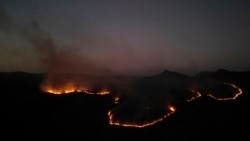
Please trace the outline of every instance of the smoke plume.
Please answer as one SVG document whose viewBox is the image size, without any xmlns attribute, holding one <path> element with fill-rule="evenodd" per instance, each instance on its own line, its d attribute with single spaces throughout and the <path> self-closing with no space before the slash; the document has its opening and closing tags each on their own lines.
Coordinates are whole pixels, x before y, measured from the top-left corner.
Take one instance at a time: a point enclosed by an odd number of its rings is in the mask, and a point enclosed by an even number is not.
<svg viewBox="0 0 250 141">
<path fill-rule="evenodd" d="M 114 104 L 114 108 L 110 110 L 109 115 L 110 124 L 138 127 L 147 126 L 162 120 L 171 114 L 176 110 L 172 107 L 177 107 L 190 100 L 190 101 L 201 96 L 208 96 L 218 100 L 228 100 L 235 99 L 235 93 L 241 94 L 242 91 L 234 85 L 225 83 L 209 77 L 190 77 L 177 73 L 166 71 L 156 76 L 144 77 L 136 77 L 112 76 L 112 71 L 101 64 L 97 64 L 92 60 L 86 56 L 80 53 L 80 48 L 73 46 L 58 46 L 50 33 L 42 29 L 36 20 L 31 20 L 30 24 L 16 23 L 0 5 L 0 29 L 5 32 L 12 32 L 25 39 L 40 58 L 40 64 L 46 74 L 41 87 L 45 92 L 54 92 L 58 94 L 78 91 L 87 93 L 97 93 L 103 90 L 110 91 L 112 97 L 117 98 L 120 100 Z M 224 98 L 226 97 L 219 94 L 226 94 L 230 93 L 232 98 Z M 124 62 L 134 61 L 123 57 Z M 137 55 L 132 53 L 135 57 Z"/>
<path fill-rule="evenodd" d="M 51 85 L 55 86 L 59 84 L 64 85 L 62 84 L 72 83 L 77 86 L 83 84 L 87 84 L 96 85 L 100 81 L 96 79 L 89 80 L 91 79 L 85 77 L 84 75 L 106 75 L 110 74 L 110 70 L 106 68 L 100 64 L 96 64 L 92 61 L 88 57 L 78 53 L 81 52 L 80 48 L 73 46 L 58 46 L 57 44 L 49 32 L 46 31 L 41 28 L 37 20 L 33 19 L 30 20 L 30 23 L 27 24 L 23 23 L 16 23 L 6 11 L 0 5 L 0 28 L 6 33 L 10 32 L 19 36 L 27 41 L 30 45 L 30 46 L 37 56 L 39 56 L 40 60 L 39 64 L 43 71 L 46 73 L 43 85 Z M 85 74 L 78 78 L 74 76 L 74 74 Z"/>
</svg>

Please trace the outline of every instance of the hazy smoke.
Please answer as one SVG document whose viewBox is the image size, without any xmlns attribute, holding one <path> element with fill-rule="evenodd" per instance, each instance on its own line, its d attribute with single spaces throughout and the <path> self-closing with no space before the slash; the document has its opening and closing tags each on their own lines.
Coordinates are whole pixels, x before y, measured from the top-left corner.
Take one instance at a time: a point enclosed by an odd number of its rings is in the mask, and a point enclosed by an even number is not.
<svg viewBox="0 0 250 141">
<path fill-rule="evenodd" d="M 46 77 L 42 86 L 44 87 L 49 86 L 55 88 L 63 87 L 69 84 L 75 87 L 86 87 L 89 89 L 97 89 L 108 88 L 114 96 L 120 96 L 120 103 L 114 107 L 113 111 L 116 116 L 115 118 L 121 121 L 125 121 L 141 123 L 155 118 L 164 114 L 168 111 L 168 106 L 178 106 L 182 103 L 188 101 L 186 100 L 193 96 L 189 89 L 193 87 L 204 95 L 208 95 L 212 93 L 218 94 L 232 91 L 231 88 L 214 79 L 202 78 L 190 78 L 184 75 L 167 71 L 159 75 L 150 77 L 140 78 L 132 77 L 134 78 L 126 77 L 111 77 L 112 72 L 100 64 L 96 64 L 89 58 L 79 53 L 80 48 L 74 47 L 58 47 L 49 32 L 43 30 L 37 21 L 31 21 L 29 25 L 21 26 L 23 24 L 15 24 L 11 18 L 0 5 L 0 28 L 6 32 L 14 32 L 28 41 L 36 53 L 42 58 L 40 63 L 46 73 Z M 89 74 L 91 74 L 98 75 L 94 77 Z"/>
<path fill-rule="evenodd" d="M 48 73 L 68 73 L 89 74 L 96 74 L 100 75 L 101 74 L 108 73 L 108 69 L 106 69 L 100 65 L 98 65 L 94 64 L 91 60 L 84 56 L 80 54 L 79 53 L 80 48 L 74 47 L 58 47 L 49 33 L 41 29 L 39 25 L 36 21 L 32 21 L 30 25 L 31 26 L 27 26 L 20 28 L 11 28 L 14 29 L 19 29 L 15 31 L 26 39 L 31 45 L 31 46 L 36 52 L 36 54 L 40 56 L 41 60 L 40 64 L 45 72 Z"/>
<path fill-rule="evenodd" d="M 222 81 L 215 79 L 211 74 L 213 73 L 206 72 L 203 74 L 201 73 L 197 75 L 196 76 L 191 78 L 189 84 L 188 82 L 188 87 L 194 89 L 194 90 L 199 92 L 204 96 L 213 95 L 213 96 L 218 98 L 233 97 L 235 93 L 237 93 L 235 88 L 231 87 L 233 86 L 227 85 L 231 82 L 223 81 Z"/>
<path fill-rule="evenodd" d="M 18 35 L 26 40 L 30 45 L 38 56 L 41 58 L 39 63 L 41 67 L 46 74 L 45 82 L 54 83 L 60 84 L 67 81 L 74 82 L 74 85 L 78 85 L 83 83 L 89 83 L 85 80 L 91 80 L 83 77 L 80 79 L 76 79 L 76 77 L 69 77 L 69 75 L 61 75 L 57 78 L 58 74 L 83 74 L 106 75 L 110 74 L 110 70 L 105 68 L 100 64 L 96 64 L 87 57 L 80 54 L 80 48 L 73 46 L 67 46 L 61 47 L 56 45 L 56 43 L 50 33 L 42 29 L 39 24 L 35 19 L 31 20 L 30 24 L 19 23 L 15 23 L 5 10 L 0 6 L 0 28 L 5 32 L 11 32 Z"/>
<path fill-rule="evenodd" d="M 192 96 L 187 87 L 188 80 L 187 76 L 176 73 L 166 71 L 158 75 L 149 77 L 145 77 L 139 78 L 133 80 L 133 85 L 130 85 L 131 87 L 124 90 L 118 90 L 118 95 L 120 98 L 120 102 L 116 105 L 112 111 L 115 115 L 115 119 L 125 123 L 137 123 L 141 124 L 150 121 L 152 121 L 170 112 L 169 107 L 172 106 L 177 107 L 175 106 L 180 106 L 181 103 L 185 103 L 188 98 Z"/>
<path fill-rule="evenodd" d="M 52 38 L 48 32 L 44 31 L 42 31 L 39 25 L 36 21 L 34 21 L 30 24 L 32 25 L 28 28 L 23 28 L 21 32 L 24 37 L 30 42 L 32 46 L 39 54 L 43 56 L 42 60 L 43 64 L 44 65 L 49 68 L 51 64 L 50 63 L 54 62 L 54 60 L 57 54 L 56 53 L 57 47 L 56 47 L 54 42 Z"/>
<path fill-rule="evenodd" d="M 5 30 L 3 31 L 8 31 L 10 27 L 12 22 L 11 19 L 1 5 L 0 6 L 0 29 Z"/>
</svg>

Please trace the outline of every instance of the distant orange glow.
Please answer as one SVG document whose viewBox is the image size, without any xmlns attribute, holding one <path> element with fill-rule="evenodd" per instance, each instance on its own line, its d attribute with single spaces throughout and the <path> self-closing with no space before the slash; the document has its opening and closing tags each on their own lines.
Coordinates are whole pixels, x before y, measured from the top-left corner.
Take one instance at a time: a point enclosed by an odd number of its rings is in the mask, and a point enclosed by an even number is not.
<svg viewBox="0 0 250 141">
<path fill-rule="evenodd" d="M 64 84 L 59 87 L 57 87 L 47 84 L 42 85 L 42 87 L 41 87 L 43 91 L 53 94 L 58 94 L 56 95 L 63 94 L 67 94 L 75 92 L 82 92 L 87 90 L 87 88 L 81 87 L 77 87 L 72 84 L 74 83 L 68 83 Z"/>
<path fill-rule="evenodd" d="M 112 111 L 108 111 L 108 114 L 109 124 L 112 125 L 127 127 L 142 128 L 152 125 L 153 125 L 161 121 L 162 121 L 174 113 L 176 109 L 172 106 L 169 106 L 168 109 L 168 111 L 171 111 L 167 113 L 161 117 L 155 120 L 150 121 L 143 123 L 139 124 L 141 123 L 124 123 L 114 119 L 114 113 L 113 115 Z"/>
<path fill-rule="evenodd" d="M 48 93 L 60 95 L 61 94 L 67 94 L 75 92 L 82 92 L 80 93 L 95 95 L 93 94 L 100 95 L 109 95 L 110 91 L 109 90 L 104 88 L 102 89 L 96 90 L 93 88 L 81 86 L 77 86 L 72 83 L 67 83 L 60 86 L 61 87 L 56 87 L 52 85 L 42 85 L 42 90 Z M 165 114 L 158 118 L 143 122 L 143 123 L 132 121 L 134 122 L 128 121 L 121 121 L 118 119 L 116 119 L 116 117 L 115 113 L 111 110 L 110 109 L 107 113 L 108 117 L 108 121 L 110 125 L 120 126 L 125 127 L 142 128 L 153 125 L 157 123 L 162 121 L 174 113 L 175 113 L 176 109 L 174 106 L 170 105 L 166 108 Z M 206 95 L 217 100 L 234 100 L 238 98 L 243 92 L 243 90 L 237 86 L 233 84 L 229 83 L 223 83 L 233 88 L 236 92 L 235 93 L 232 97 L 219 98 L 211 94 Z M 202 94 L 196 89 L 190 89 L 190 90 L 194 95 L 186 101 L 190 102 L 202 96 Z M 120 101 L 120 97 L 114 95 L 113 100 L 114 98 L 114 103 L 115 105 L 119 103 Z M 147 106 L 145 107 L 147 111 L 151 108 Z"/>
<path fill-rule="evenodd" d="M 243 92 L 243 90 L 239 87 L 233 84 L 229 83 L 225 83 L 223 84 L 228 85 L 235 89 L 237 92 L 231 97 L 227 97 L 221 98 L 217 97 L 212 94 L 211 93 L 206 96 L 208 96 L 216 100 L 234 100 L 238 98 Z M 190 99 L 188 99 L 188 102 L 190 102 L 202 96 L 201 93 L 196 90 L 192 89 L 190 91 L 196 95 L 194 96 Z"/>
<path fill-rule="evenodd" d="M 84 92 L 84 93 L 88 94 L 92 94 L 103 95 L 107 95 L 111 93 L 107 90 L 94 91 L 86 90 L 82 92 Z"/>
<path fill-rule="evenodd" d="M 242 89 L 233 84 L 229 83 L 225 83 L 223 84 L 228 85 L 237 90 L 237 92 L 233 95 L 235 96 L 230 97 L 220 98 L 213 96 L 215 95 L 210 94 L 206 95 L 214 99 L 219 100 L 235 100 L 236 99 L 243 93 Z"/>
<path fill-rule="evenodd" d="M 57 95 L 65 93 L 63 94 L 66 94 L 71 93 L 75 91 L 76 90 L 59 90 L 51 89 L 47 89 L 46 92 L 53 94 L 57 94 Z"/>
<path fill-rule="evenodd" d="M 78 86 L 74 86 L 73 83 L 67 83 L 65 84 L 64 84 L 60 87 L 54 87 L 47 84 L 42 86 L 42 90 L 48 93 L 60 95 L 61 94 L 67 94 L 75 92 L 81 92 L 87 94 L 92 94 L 103 95 L 107 95 L 111 93 L 109 91 L 105 89 L 97 90 L 93 91 L 92 89 L 89 89 L 85 87 Z"/>
<path fill-rule="evenodd" d="M 59 89 L 52 88 L 44 90 L 44 91 L 48 93 L 60 95 L 61 94 L 67 94 L 75 92 L 84 92 L 85 90 L 71 89 Z"/>
<path fill-rule="evenodd" d="M 176 110 L 175 107 L 171 106 L 169 106 L 169 110 L 173 112 L 177 111 Z"/>
<path fill-rule="evenodd" d="M 186 101 L 190 102 L 202 96 L 201 93 L 193 89 L 189 90 L 196 95 Z"/>
<path fill-rule="evenodd" d="M 119 99 L 121 99 L 117 96 L 115 97 L 114 98 L 114 104 L 118 104 L 119 103 Z"/>
</svg>

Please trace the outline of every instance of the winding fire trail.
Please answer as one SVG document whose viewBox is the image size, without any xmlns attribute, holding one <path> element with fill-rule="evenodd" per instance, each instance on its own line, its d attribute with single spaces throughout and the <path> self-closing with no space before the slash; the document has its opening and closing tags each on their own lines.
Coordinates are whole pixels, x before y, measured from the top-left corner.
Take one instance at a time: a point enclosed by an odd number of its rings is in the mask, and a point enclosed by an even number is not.
<svg viewBox="0 0 250 141">
<path fill-rule="evenodd" d="M 166 111 L 165 115 L 162 116 L 157 119 L 149 121 L 142 123 L 131 122 L 121 121 L 115 119 L 116 115 L 115 114 L 112 110 L 109 110 L 107 113 L 108 117 L 108 121 L 110 125 L 120 126 L 125 127 L 142 128 L 153 125 L 157 123 L 162 121 L 174 113 L 175 113 L 176 109 L 176 108 L 172 106 L 168 106 L 166 110 Z M 62 87 L 58 88 L 59 87 L 54 88 L 50 86 L 43 87 L 43 91 L 47 92 L 48 93 L 60 95 L 61 94 L 67 94 L 75 92 L 80 92 L 85 94 L 89 94 L 94 95 L 92 94 L 103 95 L 109 95 L 110 93 L 110 91 L 106 89 L 96 90 L 88 89 L 84 87 L 76 87 L 73 85 L 67 84 Z M 234 84 L 229 83 L 225 83 L 223 84 L 228 85 L 232 87 L 236 92 L 232 97 L 219 98 L 211 94 L 205 95 L 217 100 L 234 100 L 238 98 L 243 92 L 243 90 Z M 188 102 L 191 102 L 202 96 L 202 95 L 198 90 L 194 89 L 190 89 L 190 91 L 195 95 L 186 101 Z M 114 96 L 114 105 L 120 104 L 119 103 L 120 101 L 120 97 L 116 96 Z M 147 109 L 149 108 L 148 106 Z"/>
<path fill-rule="evenodd" d="M 189 90 L 196 95 L 186 101 L 190 102 L 202 96 L 201 93 L 193 89 Z"/>
<path fill-rule="evenodd" d="M 220 98 L 213 96 L 215 95 L 210 94 L 206 95 L 216 100 L 234 100 L 238 98 L 243 92 L 242 89 L 233 84 L 229 83 L 225 83 L 223 84 L 228 85 L 237 90 L 236 94 L 232 97 Z"/>
<path fill-rule="evenodd" d="M 161 121 L 162 121 L 171 115 L 175 112 L 175 108 L 172 106 L 171 106 L 167 109 L 171 111 L 170 112 L 159 118 L 155 120 L 140 124 L 136 123 L 123 123 L 119 121 L 115 121 L 114 118 L 114 113 L 113 115 L 112 111 L 110 111 L 108 112 L 109 124 L 112 125 L 127 127 L 143 128 L 148 126 L 153 125 Z"/>
</svg>

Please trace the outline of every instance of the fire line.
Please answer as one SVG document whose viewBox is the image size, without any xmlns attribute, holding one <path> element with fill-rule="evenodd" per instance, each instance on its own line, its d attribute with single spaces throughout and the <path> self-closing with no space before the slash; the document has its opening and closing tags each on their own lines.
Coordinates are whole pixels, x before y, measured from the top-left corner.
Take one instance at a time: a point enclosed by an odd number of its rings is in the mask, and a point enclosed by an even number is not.
<svg viewBox="0 0 250 141">
<path fill-rule="evenodd" d="M 166 114 L 162 116 L 157 119 L 151 121 L 143 122 L 145 123 L 128 122 L 120 121 L 115 119 L 115 113 L 113 113 L 110 109 L 107 113 L 108 117 L 108 121 L 110 125 L 112 125 L 126 127 L 142 128 L 153 125 L 157 123 L 162 121 L 174 113 L 175 113 L 176 109 L 176 108 L 172 106 L 168 106 Z M 73 85 L 66 85 L 69 87 L 60 88 L 56 89 L 55 87 L 54 89 L 51 87 L 43 87 L 43 90 L 48 93 L 60 95 L 61 94 L 68 94 L 74 92 L 81 92 L 87 94 L 107 95 L 111 92 L 105 89 L 104 89 L 97 91 L 90 90 L 86 88 L 82 87 L 77 88 L 72 86 Z M 238 98 L 243 92 L 243 90 L 234 84 L 229 83 L 223 83 L 230 86 L 237 91 L 232 97 L 219 98 L 211 94 L 206 95 L 217 100 L 234 100 Z M 194 89 L 190 89 L 190 91 L 194 94 L 196 94 L 193 97 L 187 100 L 189 102 L 193 101 L 198 98 L 202 96 L 202 94 L 198 91 Z M 120 98 L 117 96 L 115 96 L 114 99 L 114 105 L 117 105 L 119 102 Z M 147 109 L 149 108 L 148 106 Z"/>
<path fill-rule="evenodd" d="M 175 112 L 175 108 L 172 106 L 169 107 L 170 112 L 159 118 L 155 120 L 147 122 L 142 124 L 134 123 L 124 123 L 117 121 L 114 120 L 114 115 L 111 110 L 110 112 L 109 110 L 108 114 L 109 124 L 112 125 L 127 127 L 143 128 L 148 126 L 153 125 L 157 123 L 162 121 L 171 115 Z"/>
</svg>

